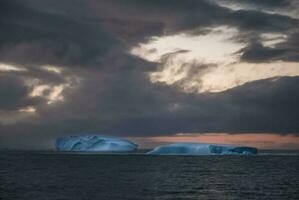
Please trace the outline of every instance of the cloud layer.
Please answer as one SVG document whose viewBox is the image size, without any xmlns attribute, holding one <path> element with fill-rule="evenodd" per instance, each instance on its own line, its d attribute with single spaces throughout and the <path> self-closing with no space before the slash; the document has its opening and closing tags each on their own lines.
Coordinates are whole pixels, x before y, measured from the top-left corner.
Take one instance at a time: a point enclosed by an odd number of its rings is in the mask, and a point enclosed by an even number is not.
<svg viewBox="0 0 299 200">
<path fill-rule="evenodd" d="M 93 132 L 108 135 L 145 137 L 172 135 L 178 133 L 199 133 L 203 132 L 224 133 L 275 133 L 279 134 L 298 133 L 299 127 L 297 121 L 299 114 L 296 104 L 299 98 L 299 79 L 293 68 L 298 68 L 299 48 L 299 27 L 296 9 L 290 15 L 286 14 L 287 10 L 297 5 L 289 1 L 238 1 L 156 0 L 152 1 L 126 0 L 99 1 L 63 0 L 59 2 L 31 0 L 5 0 L 0 2 L 0 147 L 19 148 L 44 148 L 46 143 L 57 136 Z M 215 33 L 216 37 L 223 35 L 223 26 L 228 30 L 235 30 L 233 34 L 221 39 L 226 41 L 227 45 L 215 46 L 214 40 L 192 48 L 170 49 L 163 50 L 164 46 L 153 46 L 142 55 L 131 51 L 153 41 L 183 35 L 187 38 L 209 37 Z M 210 78 L 202 79 L 207 73 L 223 77 L 235 74 L 235 85 L 215 91 L 203 88 Z M 177 67 L 176 74 L 184 74 L 183 78 L 171 82 L 153 81 L 153 74 L 160 74 L 171 60 Z M 176 58 L 181 55 L 193 54 L 193 57 L 185 57 L 178 65 Z M 268 69 L 255 74 L 252 65 Z M 197 52 L 211 52 L 210 55 L 204 54 L 200 60 Z M 229 50 L 231 44 L 240 44 L 237 49 Z M 160 56 L 155 59 L 147 59 L 158 52 Z M 253 78 L 241 78 L 245 75 L 251 73 Z M 216 79 L 211 84 L 224 85 Z M 187 92 L 181 88 L 192 85 Z M 236 66 L 226 70 L 227 64 Z M 168 77 L 175 79 L 172 71 Z M 248 70 L 240 70 L 240 64 Z M 166 42 L 166 47 L 175 45 Z M 280 62 L 280 72 L 276 67 Z M 217 52 L 223 52 L 219 58 Z M 226 48 L 221 51 L 215 48 Z"/>
</svg>

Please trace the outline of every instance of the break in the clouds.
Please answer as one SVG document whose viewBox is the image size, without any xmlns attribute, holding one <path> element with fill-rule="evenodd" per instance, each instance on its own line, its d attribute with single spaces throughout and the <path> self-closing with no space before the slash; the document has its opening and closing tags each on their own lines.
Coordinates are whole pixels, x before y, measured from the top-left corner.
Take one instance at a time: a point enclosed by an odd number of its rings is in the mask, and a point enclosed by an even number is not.
<svg viewBox="0 0 299 200">
<path fill-rule="evenodd" d="M 218 27 L 206 31 L 209 33 L 189 36 L 191 35 L 182 34 L 160 37 L 154 37 L 146 43 L 141 43 L 130 51 L 135 55 L 139 56 L 149 61 L 154 61 L 160 63 L 160 70 L 150 73 L 150 78 L 152 82 L 160 82 L 169 85 L 176 85 L 187 92 L 218 92 L 233 88 L 248 82 L 280 76 L 295 76 L 299 75 L 298 63 L 294 62 L 278 60 L 274 60 L 270 63 L 266 62 L 266 52 L 263 53 L 256 49 L 247 51 L 246 42 L 235 41 L 234 39 L 240 33 L 236 29 L 224 27 Z M 281 35 L 261 34 L 261 48 L 275 48 L 276 44 L 284 42 L 287 36 Z M 255 63 L 247 62 L 242 59 L 248 55 L 265 62 L 259 63 Z M 241 52 L 248 51 L 245 53 Z"/>
<path fill-rule="evenodd" d="M 45 148 L 50 140 L 58 136 L 89 132 L 111 135 L 138 137 L 167 136 L 179 133 L 268 133 L 279 134 L 298 133 L 299 127 L 297 120 L 299 116 L 297 104 L 299 97 L 298 81 L 299 69 L 299 25 L 298 4 L 290 0 L 239 1 L 227 0 L 223 1 L 211 0 L 200 1 L 194 0 L 155 0 L 151 1 L 127 0 L 96 1 L 66 0 L 55 2 L 48 0 L 1 0 L 0 5 L 0 147 L 29 148 Z"/>
</svg>

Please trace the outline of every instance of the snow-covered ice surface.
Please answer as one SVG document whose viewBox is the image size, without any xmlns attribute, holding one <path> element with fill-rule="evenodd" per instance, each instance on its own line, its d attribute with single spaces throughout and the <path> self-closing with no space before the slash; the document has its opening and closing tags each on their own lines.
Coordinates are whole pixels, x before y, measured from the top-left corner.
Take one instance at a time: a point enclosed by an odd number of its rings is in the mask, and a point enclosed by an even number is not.
<svg viewBox="0 0 299 200">
<path fill-rule="evenodd" d="M 149 152 L 148 153 L 148 154 L 159 155 L 250 155 L 257 154 L 258 150 L 256 148 L 252 147 L 238 146 L 219 144 L 197 143 L 176 143 L 174 144 L 164 145 L 156 147 L 156 148 Z"/>
<path fill-rule="evenodd" d="M 99 152 L 124 152 L 133 151 L 137 149 L 138 145 L 130 141 L 114 137 L 95 135 L 85 135 L 83 136 L 70 136 L 58 138 L 56 141 L 56 150 L 61 151 L 78 151 Z"/>
</svg>

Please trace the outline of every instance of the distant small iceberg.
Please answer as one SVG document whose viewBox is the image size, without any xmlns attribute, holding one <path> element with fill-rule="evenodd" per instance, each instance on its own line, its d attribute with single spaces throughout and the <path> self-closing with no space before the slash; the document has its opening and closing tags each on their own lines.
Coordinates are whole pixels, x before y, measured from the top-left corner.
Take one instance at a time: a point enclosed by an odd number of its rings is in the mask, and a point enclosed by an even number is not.
<svg viewBox="0 0 299 200">
<path fill-rule="evenodd" d="M 56 141 L 56 150 L 61 151 L 75 151 L 96 152 L 126 152 L 133 151 L 137 150 L 138 145 L 134 143 L 127 140 L 114 137 L 97 135 L 86 135 L 82 136 L 70 136 L 58 138 Z"/>
<path fill-rule="evenodd" d="M 176 143 L 172 144 L 159 146 L 155 148 L 151 151 L 146 154 L 157 155 L 254 155 L 258 153 L 258 152 L 257 148 L 251 147 L 239 146 L 220 144 L 197 143 Z"/>
</svg>

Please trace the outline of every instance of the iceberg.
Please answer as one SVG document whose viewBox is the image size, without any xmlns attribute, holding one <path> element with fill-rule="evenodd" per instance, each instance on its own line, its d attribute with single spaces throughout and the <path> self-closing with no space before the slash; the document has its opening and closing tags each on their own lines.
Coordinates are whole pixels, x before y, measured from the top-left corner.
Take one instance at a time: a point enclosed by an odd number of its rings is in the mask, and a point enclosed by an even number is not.
<svg viewBox="0 0 299 200">
<path fill-rule="evenodd" d="M 159 146 L 155 148 L 151 151 L 146 154 L 157 155 L 252 155 L 257 154 L 258 150 L 257 149 L 253 147 L 239 146 L 220 144 L 197 143 L 176 143 L 172 144 Z"/>
<path fill-rule="evenodd" d="M 96 135 L 86 135 L 84 136 L 70 136 L 59 138 L 56 141 L 56 150 L 61 151 L 78 151 L 99 152 L 124 152 L 133 151 L 137 149 L 138 145 L 134 143 L 127 140 L 117 138 L 113 137 Z"/>
</svg>

